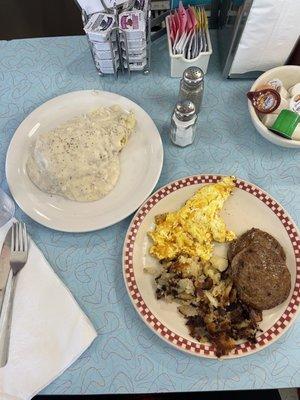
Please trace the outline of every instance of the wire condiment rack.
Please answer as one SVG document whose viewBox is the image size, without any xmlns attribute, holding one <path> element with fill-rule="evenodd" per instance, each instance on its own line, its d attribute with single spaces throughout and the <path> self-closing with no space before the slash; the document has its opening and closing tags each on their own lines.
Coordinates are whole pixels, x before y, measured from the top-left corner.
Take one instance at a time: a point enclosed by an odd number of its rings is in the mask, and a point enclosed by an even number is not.
<svg viewBox="0 0 300 400">
<path fill-rule="evenodd" d="M 114 27 L 108 32 L 106 37 L 109 44 L 111 59 L 112 59 L 113 73 L 116 79 L 120 73 L 127 73 L 129 77 L 133 69 L 130 65 L 128 42 L 127 32 L 123 29 L 119 27 L 119 17 L 121 13 L 133 10 L 136 0 L 129 0 L 124 3 L 115 6 L 111 8 L 106 5 L 105 0 L 100 0 L 102 4 L 105 13 L 113 16 L 116 22 L 116 26 Z M 145 64 L 139 71 L 145 74 L 149 74 L 151 63 L 151 0 L 146 3 L 145 16 L 145 25 L 146 49 Z M 95 54 L 96 54 L 96 43 L 93 41 L 86 35 L 94 62 L 96 68 L 99 75 L 103 76 L 107 74 L 97 61 Z M 93 14 L 87 15 L 83 9 L 82 12 L 82 17 L 83 25 L 86 25 Z"/>
</svg>

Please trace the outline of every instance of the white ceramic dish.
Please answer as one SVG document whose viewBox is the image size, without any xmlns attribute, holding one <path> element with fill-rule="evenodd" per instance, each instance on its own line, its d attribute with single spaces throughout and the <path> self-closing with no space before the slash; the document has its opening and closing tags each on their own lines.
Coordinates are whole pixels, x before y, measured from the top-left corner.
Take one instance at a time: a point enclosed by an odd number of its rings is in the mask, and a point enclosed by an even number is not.
<svg viewBox="0 0 300 400">
<path fill-rule="evenodd" d="M 222 177 L 202 175 L 185 178 L 171 183 L 156 192 L 143 204 L 134 217 L 128 230 L 124 245 L 123 256 L 123 269 L 126 288 L 135 308 L 145 323 L 161 338 L 178 349 L 197 356 L 215 358 L 215 350 L 210 343 L 201 344 L 190 336 L 183 317 L 178 313 L 176 303 L 168 303 L 156 299 L 153 277 L 142 270 L 146 266 L 155 266 L 158 261 L 149 255 L 149 248 L 151 241 L 146 233 L 154 227 L 154 215 L 176 210 L 204 184 L 217 182 Z M 237 179 L 236 189 L 230 198 L 226 201 L 222 214 L 228 228 L 238 235 L 253 227 L 257 227 L 270 233 L 280 242 L 286 252 L 287 260 L 287 265 L 291 273 L 292 287 L 289 297 L 284 303 L 273 309 L 263 312 L 263 321 L 259 324 L 263 332 L 257 338 L 256 345 L 249 342 L 238 344 L 231 354 L 222 358 L 233 358 L 248 355 L 258 351 L 277 340 L 288 328 L 294 320 L 299 310 L 300 296 L 300 263 L 299 252 L 300 244 L 299 233 L 294 223 L 286 212 L 274 199 L 262 190 L 254 185 Z M 216 254 L 224 256 L 227 252 L 227 248 L 224 244 L 217 247 Z"/>
<path fill-rule="evenodd" d="M 284 86 L 288 90 L 292 86 L 299 82 L 300 82 L 300 66 L 288 66 L 283 66 L 274 68 L 264 73 L 255 81 L 250 90 L 253 91 L 260 86 L 265 83 L 272 79 L 277 78 L 281 80 Z M 273 143 L 280 146 L 290 148 L 296 148 L 300 149 L 300 141 L 286 139 L 274 133 L 267 128 L 260 120 L 257 114 L 250 101 L 248 99 L 248 107 L 251 119 L 253 124 L 257 130 L 264 138 Z"/>
<path fill-rule="evenodd" d="M 71 232 L 83 232 L 95 230 L 109 226 L 123 219 L 135 211 L 150 194 L 154 188 L 160 175 L 163 161 L 163 149 L 160 135 L 153 121 L 143 109 L 131 100 L 113 93 L 91 90 L 68 93 L 48 101 L 33 111 L 20 125 L 13 136 L 7 153 L 6 164 L 6 174 L 9 187 L 15 200 L 22 210 L 34 220 L 52 229 Z M 30 147 L 38 134 L 51 129 L 71 118 L 101 106 L 107 106 L 117 104 L 126 110 L 133 110 L 137 120 L 137 128 L 130 138 L 128 144 L 122 151 L 120 156 L 121 166 L 120 177 L 114 189 L 104 198 L 94 202 L 83 203 L 68 200 L 58 196 L 50 195 L 39 190 L 29 179 L 26 172 L 26 163 Z"/>
</svg>

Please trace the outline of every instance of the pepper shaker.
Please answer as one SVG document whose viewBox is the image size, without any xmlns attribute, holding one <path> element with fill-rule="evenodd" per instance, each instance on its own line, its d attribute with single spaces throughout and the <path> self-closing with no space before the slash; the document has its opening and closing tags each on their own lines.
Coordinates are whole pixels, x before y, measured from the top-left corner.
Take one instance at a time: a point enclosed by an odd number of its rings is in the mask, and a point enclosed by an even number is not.
<svg viewBox="0 0 300 400">
<path fill-rule="evenodd" d="M 184 71 L 183 76 L 180 82 L 179 100 L 189 100 L 194 103 L 196 113 L 198 114 L 201 106 L 203 96 L 204 86 L 204 74 L 202 70 L 197 67 L 193 66 L 188 68 Z"/>
<path fill-rule="evenodd" d="M 179 101 L 176 105 L 174 112 L 171 119 L 170 136 L 171 141 L 176 145 L 183 147 L 187 146 L 193 143 L 195 136 L 195 125 L 197 118 L 195 111 L 195 107 L 193 103 L 188 100 L 183 101 Z"/>
</svg>

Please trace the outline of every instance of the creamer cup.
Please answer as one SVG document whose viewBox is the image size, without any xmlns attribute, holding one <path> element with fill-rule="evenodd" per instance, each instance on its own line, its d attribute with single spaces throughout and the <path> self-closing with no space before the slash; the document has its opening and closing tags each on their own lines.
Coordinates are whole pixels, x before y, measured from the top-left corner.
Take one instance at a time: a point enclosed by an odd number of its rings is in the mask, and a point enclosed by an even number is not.
<svg viewBox="0 0 300 400">
<path fill-rule="evenodd" d="M 291 97 L 296 96 L 294 95 L 300 94 L 300 82 L 296 84 L 290 88 L 289 87 L 289 91 L 288 91 Z"/>
</svg>

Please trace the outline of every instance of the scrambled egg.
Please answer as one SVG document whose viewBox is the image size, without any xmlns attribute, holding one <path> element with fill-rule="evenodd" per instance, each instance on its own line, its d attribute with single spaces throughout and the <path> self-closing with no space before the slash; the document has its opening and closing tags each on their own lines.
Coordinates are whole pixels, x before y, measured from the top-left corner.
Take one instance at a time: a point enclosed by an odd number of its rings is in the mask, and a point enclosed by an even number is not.
<svg viewBox="0 0 300 400">
<path fill-rule="evenodd" d="M 213 252 L 213 241 L 221 242 L 232 241 L 236 237 L 233 231 L 227 231 L 224 221 L 220 216 L 220 212 L 226 200 L 232 192 L 234 188 L 234 177 L 225 177 L 219 183 L 205 185 L 194 194 L 185 204 L 182 208 L 177 211 L 157 216 L 155 220 L 156 224 L 155 229 L 148 233 L 153 241 L 153 244 L 150 249 L 150 254 L 160 260 L 173 259 L 182 254 L 192 257 L 200 257 L 201 260 L 210 260 Z"/>
</svg>

